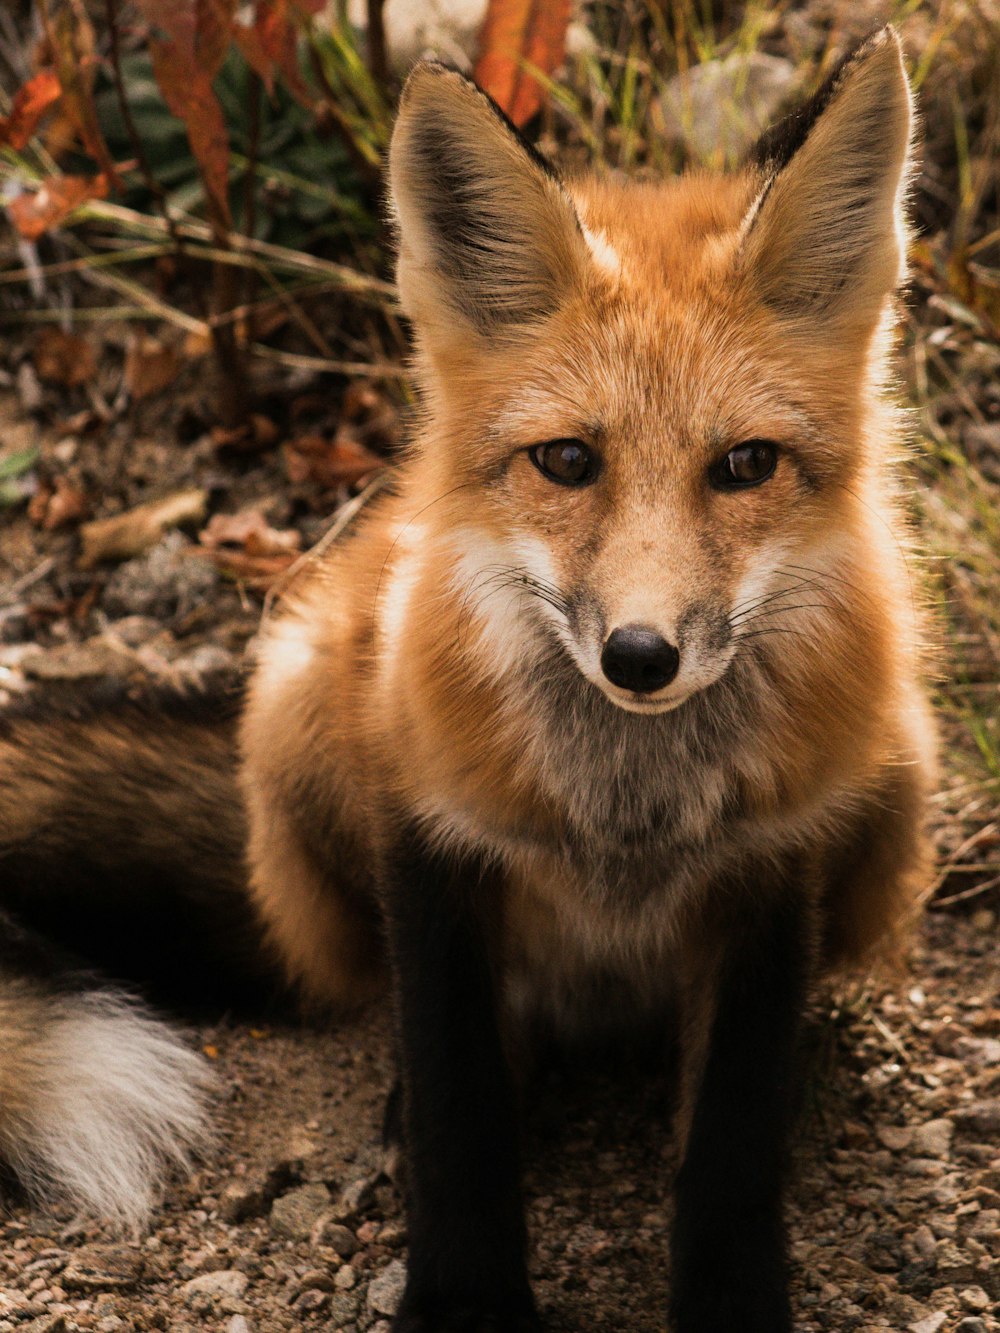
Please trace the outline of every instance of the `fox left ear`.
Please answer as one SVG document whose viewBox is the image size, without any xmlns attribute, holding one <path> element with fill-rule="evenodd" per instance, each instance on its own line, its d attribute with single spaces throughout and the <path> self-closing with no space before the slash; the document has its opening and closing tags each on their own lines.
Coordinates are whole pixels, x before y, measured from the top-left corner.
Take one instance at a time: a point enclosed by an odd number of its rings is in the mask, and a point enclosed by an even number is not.
<svg viewBox="0 0 1000 1333">
<path fill-rule="evenodd" d="M 546 318 L 582 278 L 587 252 L 574 207 L 551 167 L 526 143 L 496 105 L 475 84 L 457 72 L 430 60 L 416 65 L 404 88 L 389 154 L 390 191 L 399 235 L 398 283 L 403 307 L 424 339 L 468 339 L 470 332 L 494 339 Z"/>
<path fill-rule="evenodd" d="M 912 101 L 898 38 L 889 26 L 873 35 L 842 63 L 812 101 L 767 133 L 751 152 L 751 161 L 769 176 L 744 226 L 742 262 L 767 304 L 786 318 L 820 318 L 859 329 L 873 328 L 888 296 L 905 276 L 905 229 L 904 204 L 912 120 Z"/>
</svg>

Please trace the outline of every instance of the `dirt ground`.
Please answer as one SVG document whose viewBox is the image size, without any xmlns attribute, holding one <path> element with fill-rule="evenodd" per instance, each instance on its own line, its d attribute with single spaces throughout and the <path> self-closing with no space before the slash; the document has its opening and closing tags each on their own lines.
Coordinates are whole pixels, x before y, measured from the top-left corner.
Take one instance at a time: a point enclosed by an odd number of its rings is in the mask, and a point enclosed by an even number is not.
<svg viewBox="0 0 1000 1333">
<path fill-rule="evenodd" d="M 0 1226 L 0 1330 L 99 1330 L 316 1330 L 384 1333 L 401 1285 L 405 1230 L 398 1193 L 379 1171 L 381 1110 L 390 1075 L 388 1016 L 384 1004 L 365 1019 L 335 1032 L 222 1023 L 190 1034 L 210 1055 L 217 1077 L 219 1144 L 196 1173 L 172 1184 L 147 1236 L 125 1242 L 94 1225 L 12 1209 Z M 799 1333 L 847 1333 L 886 1328 L 914 1333 L 979 1333 L 1000 1328 L 1000 1016 L 994 914 L 982 909 L 973 916 L 929 914 L 904 974 L 873 990 L 818 998 L 810 1028 L 791 1216 L 794 1288 Z M 641 1060 L 546 1071 L 529 1095 L 525 1148 L 534 1279 L 547 1327 L 555 1333 L 662 1333 L 667 1287 L 665 1247 L 671 1156 L 665 1125 L 670 1080 Z"/>
</svg>

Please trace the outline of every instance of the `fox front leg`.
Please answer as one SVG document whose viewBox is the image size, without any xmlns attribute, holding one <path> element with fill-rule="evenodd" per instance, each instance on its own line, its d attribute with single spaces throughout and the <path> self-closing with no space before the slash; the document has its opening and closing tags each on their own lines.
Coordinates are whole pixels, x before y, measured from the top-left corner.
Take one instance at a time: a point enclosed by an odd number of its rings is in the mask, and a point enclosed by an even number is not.
<svg viewBox="0 0 1000 1333">
<path fill-rule="evenodd" d="M 683 1115 L 688 1121 L 684 1157 L 676 1180 L 672 1254 L 671 1307 L 674 1333 L 791 1333 L 782 1197 L 797 1039 L 809 976 L 812 952 L 809 909 L 790 895 L 725 928 L 726 943 L 718 949 L 708 977 L 690 979 L 685 1061 L 695 1066 L 686 1070 Z"/>
<path fill-rule="evenodd" d="M 497 913 L 497 888 L 481 865 L 427 848 L 418 832 L 408 828 L 395 833 L 382 857 L 381 886 L 397 1009 L 403 1089 L 403 1125 L 407 1156 L 409 1257 L 407 1285 L 393 1333 L 534 1333 L 538 1326 L 525 1265 L 526 1236 L 520 1195 L 515 1103 L 498 1025 L 490 950 L 490 918 Z"/>
</svg>

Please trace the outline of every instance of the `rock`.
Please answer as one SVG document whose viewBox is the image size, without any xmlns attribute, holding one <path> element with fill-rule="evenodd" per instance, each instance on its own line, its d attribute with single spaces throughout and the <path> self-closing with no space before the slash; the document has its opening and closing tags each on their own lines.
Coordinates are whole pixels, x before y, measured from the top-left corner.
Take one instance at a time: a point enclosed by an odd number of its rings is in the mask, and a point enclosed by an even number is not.
<svg viewBox="0 0 1000 1333">
<path fill-rule="evenodd" d="M 220 1215 L 223 1220 L 231 1224 L 238 1224 L 252 1217 L 261 1215 L 265 1209 L 265 1201 L 261 1180 L 248 1178 L 231 1182 L 225 1186 L 219 1197 L 218 1206 Z"/>
<path fill-rule="evenodd" d="M 392 1317 L 397 1311 L 402 1299 L 406 1281 L 406 1266 L 401 1260 L 392 1260 L 370 1284 L 367 1297 L 368 1308 L 372 1313 Z"/>
<path fill-rule="evenodd" d="M 947 1315 L 942 1312 L 936 1312 L 908 1326 L 908 1333 L 938 1333 L 947 1322 Z"/>
<path fill-rule="evenodd" d="M 1000 1135 L 1000 1099 L 992 1098 L 957 1107 L 953 1113 L 953 1120 L 964 1135 L 975 1134 L 989 1137 Z"/>
<path fill-rule="evenodd" d="M 237 1270 L 220 1270 L 199 1275 L 183 1284 L 181 1291 L 182 1297 L 190 1303 L 202 1297 L 215 1298 L 229 1297 L 239 1299 L 245 1292 L 250 1281 L 246 1274 Z"/>
<path fill-rule="evenodd" d="M 343 1190 L 336 1209 L 336 1219 L 340 1221 L 352 1217 L 361 1212 L 371 1203 L 374 1192 L 374 1180 L 368 1177 L 363 1177 L 349 1183 Z"/>
<path fill-rule="evenodd" d="M 983 1320 L 977 1317 L 968 1317 L 961 1320 L 956 1327 L 955 1333 L 988 1333 L 987 1325 Z"/>
<path fill-rule="evenodd" d="M 742 154 L 772 120 L 793 89 L 797 77 L 796 64 L 786 59 L 754 51 L 746 54 L 737 52 L 723 59 L 708 61 L 670 79 L 663 90 L 661 102 L 667 137 L 683 145 L 691 155 L 700 160 L 731 160 Z"/>
<path fill-rule="evenodd" d="M 328 1218 L 321 1218 L 314 1230 L 310 1239 L 314 1245 L 328 1245 L 342 1259 L 349 1260 L 359 1249 L 357 1238 L 349 1228 Z"/>
<path fill-rule="evenodd" d="M 232 1316 L 225 1327 L 225 1333 L 253 1333 L 252 1326 L 245 1316 L 236 1314 Z"/>
<path fill-rule="evenodd" d="M 956 1286 L 970 1282 L 974 1276 L 974 1265 L 972 1259 L 951 1242 L 945 1241 L 938 1246 L 936 1253 L 936 1274 L 942 1284 Z"/>
<path fill-rule="evenodd" d="M 990 1299 L 986 1292 L 979 1286 L 963 1289 L 959 1294 L 959 1301 L 964 1309 L 977 1313 L 985 1311 L 990 1306 Z"/>
<path fill-rule="evenodd" d="M 331 1207 L 331 1197 L 326 1187 L 320 1183 L 301 1186 L 276 1199 L 272 1207 L 270 1218 L 272 1230 L 277 1234 L 293 1240 L 305 1240 L 309 1238 L 316 1223 Z"/>
<path fill-rule="evenodd" d="M 939 1118 L 913 1128 L 911 1144 L 914 1154 L 919 1157 L 943 1159 L 949 1157 L 956 1124 L 951 1119 Z"/>
<path fill-rule="evenodd" d="M 135 1288 L 142 1279 L 145 1265 L 141 1255 L 124 1246 L 109 1246 L 93 1245 L 84 1247 L 75 1252 L 69 1263 L 60 1276 L 60 1283 L 67 1291 L 84 1292 L 113 1291 L 126 1291 Z"/>
<path fill-rule="evenodd" d="M 883 1146 L 893 1152 L 900 1152 L 909 1147 L 913 1134 L 912 1127 L 906 1126 L 898 1127 L 888 1126 L 879 1126 L 876 1130 L 877 1139 Z"/>
</svg>

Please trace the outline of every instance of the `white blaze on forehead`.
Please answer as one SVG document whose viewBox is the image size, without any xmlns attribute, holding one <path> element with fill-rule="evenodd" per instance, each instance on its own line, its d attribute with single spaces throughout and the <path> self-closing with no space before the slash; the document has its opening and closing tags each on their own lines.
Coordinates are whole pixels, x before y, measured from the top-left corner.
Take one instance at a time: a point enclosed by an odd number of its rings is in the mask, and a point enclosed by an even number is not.
<svg viewBox="0 0 1000 1333">
<path fill-rule="evenodd" d="M 599 267 L 610 276 L 617 276 L 621 270 L 621 259 L 617 252 L 607 239 L 603 232 L 594 233 L 586 226 L 581 223 L 581 229 L 592 257 Z"/>
</svg>

